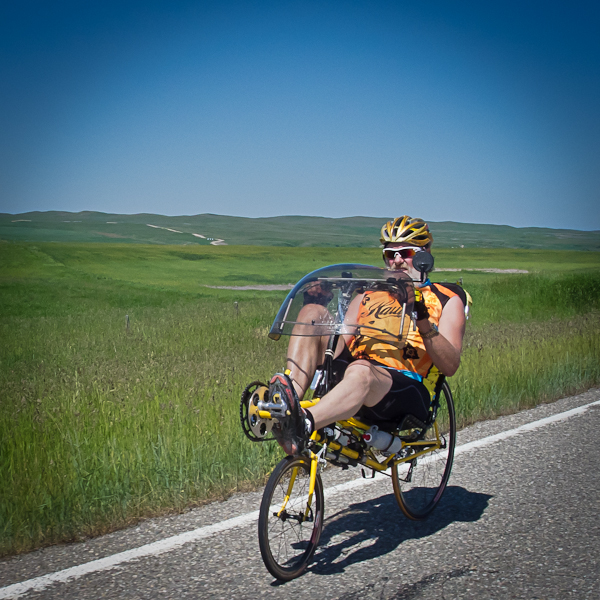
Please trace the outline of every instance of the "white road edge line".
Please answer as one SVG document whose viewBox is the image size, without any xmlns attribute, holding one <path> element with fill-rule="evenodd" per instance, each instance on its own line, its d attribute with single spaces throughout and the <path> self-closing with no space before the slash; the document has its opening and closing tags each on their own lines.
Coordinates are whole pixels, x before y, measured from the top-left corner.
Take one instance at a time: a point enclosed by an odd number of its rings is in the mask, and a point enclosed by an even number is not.
<svg viewBox="0 0 600 600">
<path fill-rule="evenodd" d="M 258 510 L 237 517 L 170 537 L 129 550 L 59 571 L 0 588 L 0 600 L 18 597 L 30 591 L 40 591 L 54 583 L 66 582 L 94 572 L 109 570 L 121 564 L 148 556 L 154 556 L 171 551 L 189 543 L 197 541 L 234 528 L 243 526 L 258 520 Z M 600 405 L 600 399 L 576 408 L 528 423 L 519 427 L 464 444 L 455 448 L 455 456 L 507 439 L 525 432 L 532 431 L 553 423 L 559 422 L 584 413 L 591 407 Z M 325 496 L 330 497 L 349 490 L 359 488 L 375 481 L 380 482 L 381 478 L 374 479 L 358 479 L 335 486 L 325 491 Z"/>
</svg>

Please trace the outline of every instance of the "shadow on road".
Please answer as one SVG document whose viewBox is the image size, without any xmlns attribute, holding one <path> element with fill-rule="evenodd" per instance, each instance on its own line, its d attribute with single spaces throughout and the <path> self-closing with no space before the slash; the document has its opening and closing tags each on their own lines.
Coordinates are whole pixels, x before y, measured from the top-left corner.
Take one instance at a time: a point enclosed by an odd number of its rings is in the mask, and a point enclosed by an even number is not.
<svg viewBox="0 0 600 600">
<path fill-rule="evenodd" d="M 425 538 L 443 529 L 453 522 L 473 522 L 479 520 L 488 504 L 491 495 L 472 492 L 457 486 L 451 486 L 446 489 L 443 498 L 436 510 L 424 521 L 417 522 L 407 519 L 400 510 L 393 494 L 354 504 L 326 519 L 318 550 L 313 564 L 308 570 L 315 574 L 326 575 L 343 572 L 347 566 L 387 554 L 395 549 L 406 540 Z"/>
</svg>

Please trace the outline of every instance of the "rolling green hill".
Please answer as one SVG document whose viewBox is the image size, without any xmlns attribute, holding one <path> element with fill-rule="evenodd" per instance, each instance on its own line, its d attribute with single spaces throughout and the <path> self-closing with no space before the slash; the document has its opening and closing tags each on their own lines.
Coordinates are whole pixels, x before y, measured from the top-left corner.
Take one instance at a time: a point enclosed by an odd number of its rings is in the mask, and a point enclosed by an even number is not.
<svg viewBox="0 0 600 600">
<path fill-rule="evenodd" d="M 0 239 L 10 241 L 45 242 L 108 242 L 183 245 L 217 245 L 312 246 L 377 247 L 380 228 L 387 218 L 353 217 L 335 219 L 322 217 L 288 216 L 264 218 L 249 218 L 204 214 L 189 216 L 169 216 L 148 214 L 124 215 L 85 211 L 77 213 L 50 211 L 15 214 L 0 213 Z M 446 222 L 430 222 L 436 247 L 551 249 L 600 250 L 600 231 L 584 231 L 541 228 L 517 228 L 506 226 Z"/>
</svg>

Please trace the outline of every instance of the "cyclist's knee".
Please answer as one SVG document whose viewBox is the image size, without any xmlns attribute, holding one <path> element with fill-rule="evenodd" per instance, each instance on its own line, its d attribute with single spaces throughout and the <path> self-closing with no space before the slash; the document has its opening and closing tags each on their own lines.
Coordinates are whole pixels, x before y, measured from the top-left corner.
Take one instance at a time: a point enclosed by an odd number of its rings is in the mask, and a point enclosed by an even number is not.
<svg viewBox="0 0 600 600">
<path fill-rule="evenodd" d="M 325 306 L 314 304 L 307 304 L 300 309 L 298 316 L 298 320 L 313 319 L 319 319 L 319 323 L 324 320 L 331 321 L 332 319 L 331 315 Z"/>
<path fill-rule="evenodd" d="M 361 391 L 364 397 L 363 402 L 371 402 L 375 396 L 379 399 L 388 392 L 392 382 L 391 376 L 382 368 L 377 367 L 371 363 L 365 360 L 358 360 L 351 363 L 346 371 L 345 379 L 348 376 L 348 384 L 353 386 Z"/>
<path fill-rule="evenodd" d="M 358 360 L 351 363 L 346 370 L 344 377 L 347 381 L 352 382 L 352 384 L 367 390 L 376 382 L 376 376 L 371 364 L 365 360 Z"/>
<path fill-rule="evenodd" d="M 298 314 L 297 321 L 293 328 L 290 342 L 296 337 L 308 337 L 321 340 L 318 335 L 320 332 L 318 327 L 332 321 L 332 317 L 325 307 L 317 304 L 308 304 L 303 307 Z M 324 330 L 323 333 L 329 333 Z"/>
</svg>

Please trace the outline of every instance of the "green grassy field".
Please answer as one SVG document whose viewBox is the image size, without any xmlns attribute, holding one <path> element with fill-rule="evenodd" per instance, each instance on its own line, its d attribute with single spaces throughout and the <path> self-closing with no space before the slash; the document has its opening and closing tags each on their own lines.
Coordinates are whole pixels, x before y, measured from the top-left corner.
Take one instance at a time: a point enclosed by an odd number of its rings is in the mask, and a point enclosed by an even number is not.
<svg viewBox="0 0 600 600">
<path fill-rule="evenodd" d="M 86 211 L 78 213 L 51 211 L 26 213 L 15 215 L 0 213 L 0 240 L 36 242 L 97 242 L 114 243 L 207 246 L 219 240 L 228 245 L 246 245 L 300 247 L 377 247 L 381 227 L 389 217 L 360 217 L 332 218 L 297 216 L 285 216 L 265 218 L 249 218 L 207 214 L 176 216 L 148 214 L 122 215 Z M 600 232 L 541 228 L 516 228 L 508 226 L 429 221 L 436 247 L 497 248 L 600 250 Z"/>
<path fill-rule="evenodd" d="M 98 534 L 164 511 L 178 510 L 258 484 L 283 454 L 275 444 L 252 444 L 244 438 L 238 423 L 238 404 L 242 388 L 253 379 L 266 380 L 284 365 L 285 343 L 268 341 L 266 333 L 285 292 L 221 290 L 205 286 L 292 283 L 311 270 L 337 262 L 380 263 L 380 250 L 365 248 L 287 248 L 44 243 L 0 243 L 0 389 L 0 554 L 10 554 L 53 543 Z M 461 369 L 450 382 L 456 396 L 459 424 L 515 410 L 598 384 L 600 376 L 600 252 L 464 249 L 435 251 L 439 269 L 517 268 L 530 273 L 504 275 L 475 271 L 437 272 L 433 280 L 455 280 L 462 277 L 475 302 L 467 332 Z"/>
</svg>

